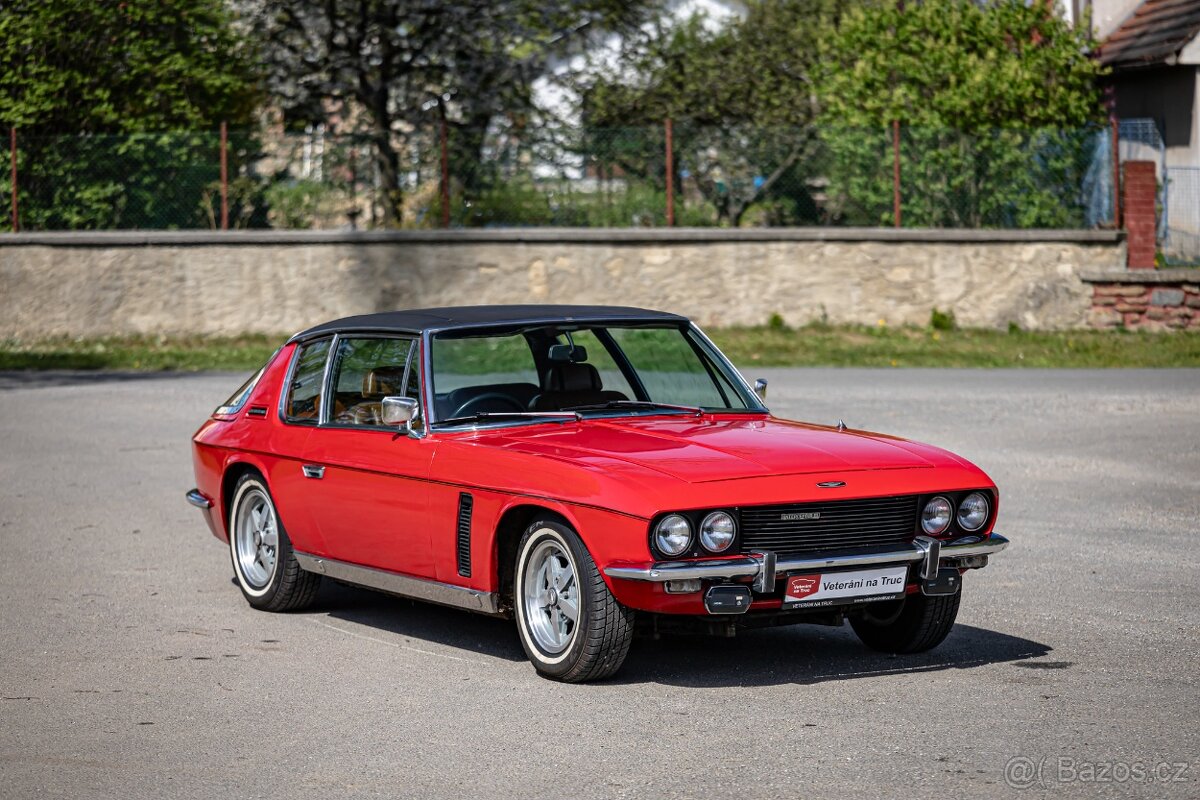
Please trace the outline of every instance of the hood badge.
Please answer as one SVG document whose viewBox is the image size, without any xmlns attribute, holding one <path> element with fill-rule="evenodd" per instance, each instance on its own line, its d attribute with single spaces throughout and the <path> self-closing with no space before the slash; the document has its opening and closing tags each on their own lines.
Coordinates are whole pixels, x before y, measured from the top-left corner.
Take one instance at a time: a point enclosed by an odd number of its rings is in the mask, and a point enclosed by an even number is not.
<svg viewBox="0 0 1200 800">
<path fill-rule="evenodd" d="M 837 488 L 842 487 L 846 485 L 845 481 L 832 480 L 834 481 L 828 481 L 818 482 L 817 485 L 820 488 Z"/>
<path fill-rule="evenodd" d="M 797 512 L 793 513 L 784 513 L 780 515 L 780 521 L 794 521 L 813 520 L 820 519 L 821 515 L 820 512 Z"/>
</svg>

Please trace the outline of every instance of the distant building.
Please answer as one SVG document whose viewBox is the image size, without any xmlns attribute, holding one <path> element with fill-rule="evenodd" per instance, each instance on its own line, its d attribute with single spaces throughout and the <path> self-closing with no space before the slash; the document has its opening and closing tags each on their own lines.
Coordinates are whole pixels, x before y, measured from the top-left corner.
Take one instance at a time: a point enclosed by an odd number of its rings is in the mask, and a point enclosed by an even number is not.
<svg viewBox="0 0 1200 800">
<path fill-rule="evenodd" d="M 1096 0 L 1093 10 L 1093 23 L 1102 42 L 1099 60 L 1113 71 L 1111 82 L 1115 88 L 1117 117 L 1122 119 L 1151 118 L 1157 123 L 1165 145 L 1165 166 L 1200 167 L 1200 0 L 1185 2 L 1178 0 Z M 1126 13 L 1117 19 L 1120 10 Z"/>
<path fill-rule="evenodd" d="M 1094 36 L 1101 42 L 1097 58 L 1113 72 L 1107 81 L 1114 95 L 1116 117 L 1121 121 L 1122 157 L 1153 160 L 1157 165 L 1163 211 L 1159 234 L 1161 245 L 1169 260 L 1192 263 L 1200 259 L 1200 0 L 1069 0 L 1068 17 L 1077 21 L 1090 12 Z"/>
</svg>

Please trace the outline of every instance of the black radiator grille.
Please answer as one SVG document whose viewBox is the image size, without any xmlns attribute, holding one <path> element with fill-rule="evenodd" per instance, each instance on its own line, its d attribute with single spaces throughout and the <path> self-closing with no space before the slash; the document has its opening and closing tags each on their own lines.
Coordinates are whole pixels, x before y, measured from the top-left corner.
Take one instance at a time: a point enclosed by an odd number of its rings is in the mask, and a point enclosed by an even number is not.
<svg viewBox="0 0 1200 800">
<path fill-rule="evenodd" d="M 467 493 L 460 493 L 457 523 L 457 539 L 456 543 L 457 569 L 460 576 L 471 577 L 471 554 L 470 550 L 471 540 L 470 534 L 473 503 L 473 496 Z"/>
<path fill-rule="evenodd" d="M 914 538 L 917 521 L 918 501 L 917 495 L 880 498 L 782 505 L 745 507 L 741 509 L 741 546 L 743 551 L 768 550 L 783 554 L 890 545 L 910 542 Z"/>
</svg>

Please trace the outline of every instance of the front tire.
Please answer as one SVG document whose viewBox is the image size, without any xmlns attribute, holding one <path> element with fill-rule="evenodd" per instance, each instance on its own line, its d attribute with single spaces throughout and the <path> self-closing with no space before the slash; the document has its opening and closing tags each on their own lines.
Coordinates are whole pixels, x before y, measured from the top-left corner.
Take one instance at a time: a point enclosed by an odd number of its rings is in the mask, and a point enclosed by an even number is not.
<svg viewBox="0 0 1200 800">
<path fill-rule="evenodd" d="M 634 612 L 623 606 L 613 597 L 581 539 L 570 527 L 549 519 L 537 519 L 527 529 L 518 546 L 515 573 L 514 598 L 519 636 L 526 654 L 541 675 L 566 682 L 581 682 L 606 678 L 616 673 L 626 658 L 632 641 Z"/>
<path fill-rule="evenodd" d="M 862 642 L 872 649 L 889 653 L 914 653 L 927 651 L 939 645 L 948 635 L 956 619 L 961 599 L 961 589 L 952 595 L 932 596 L 913 594 L 898 602 L 898 607 L 892 603 L 869 604 L 861 614 L 850 619 L 851 626 Z M 871 608 L 874 604 L 880 608 Z"/>
<path fill-rule="evenodd" d="M 245 599 L 252 607 L 269 611 L 291 611 L 304 609 L 314 601 L 322 576 L 303 571 L 294 555 L 290 540 L 276 510 L 273 500 L 262 478 L 257 474 L 245 474 L 235 485 L 229 516 L 230 550 L 236 579 Z"/>
</svg>

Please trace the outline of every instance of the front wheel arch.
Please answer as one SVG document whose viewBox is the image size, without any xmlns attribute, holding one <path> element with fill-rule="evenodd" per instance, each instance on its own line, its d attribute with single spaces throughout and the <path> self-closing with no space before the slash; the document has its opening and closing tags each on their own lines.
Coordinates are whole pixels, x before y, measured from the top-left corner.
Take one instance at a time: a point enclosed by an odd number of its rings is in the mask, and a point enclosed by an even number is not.
<svg viewBox="0 0 1200 800">
<path fill-rule="evenodd" d="M 535 518 L 545 518 L 578 530 L 571 520 L 559 512 L 542 505 L 526 503 L 512 506 L 504 510 L 496 526 L 493 547 L 496 592 L 500 597 L 501 608 L 507 617 L 514 615 L 514 605 L 515 561 L 519 543 L 526 530 Z"/>
</svg>

